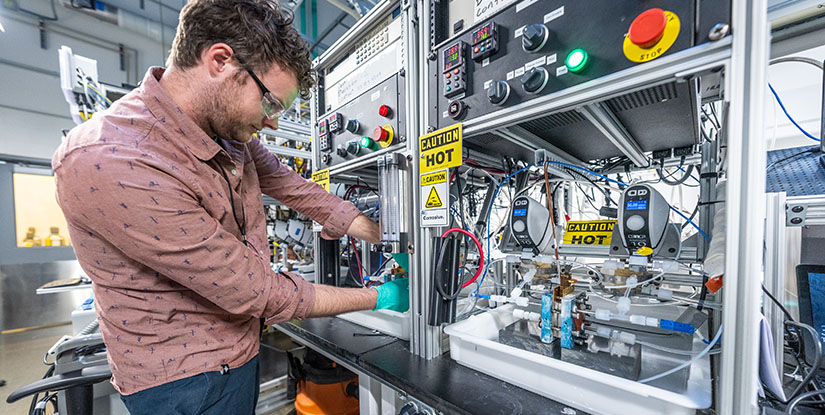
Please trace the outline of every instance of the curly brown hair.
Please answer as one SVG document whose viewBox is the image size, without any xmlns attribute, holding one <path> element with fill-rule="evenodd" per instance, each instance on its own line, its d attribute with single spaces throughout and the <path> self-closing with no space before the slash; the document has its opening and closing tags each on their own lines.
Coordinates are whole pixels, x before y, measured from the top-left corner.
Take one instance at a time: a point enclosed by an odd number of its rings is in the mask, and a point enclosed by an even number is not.
<svg viewBox="0 0 825 415">
<path fill-rule="evenodd" d="M 315 82 L 310 60 L 310 52 L 308 44 L 292 26 L 293 16 L 290 12 L 282 9 L 276 1 L 268 0 L 190 0 L 181 10 L 177 32 L 166 65 L 182 69 L 191 68 L 197 64 L 203 50 L 217 43 L 227 43 L 251 71 L 266 72 L 272 63 L 276 63 L 283 69 L 290 71 L 297 77 L 300 96 L 305 99 L 309 98 L 311 89 Z"/>
</svg>

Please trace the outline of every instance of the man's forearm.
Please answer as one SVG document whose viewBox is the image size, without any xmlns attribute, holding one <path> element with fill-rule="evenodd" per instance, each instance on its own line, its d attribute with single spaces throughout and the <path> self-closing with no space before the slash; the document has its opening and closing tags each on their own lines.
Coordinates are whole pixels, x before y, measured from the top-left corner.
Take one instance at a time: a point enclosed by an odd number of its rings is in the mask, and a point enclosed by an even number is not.
<svg viewBox="0 0 825 415">
<path fill-rule="evenodd" d="M 342 288 L 323 285 L 319 284 L 315 284 L 315 303 L 308 317 L 320 317 L 331 316 L 348 312 L 364 310 L 371 310 L 375 308 L 377 297 L 377 291 L 373 289 L 353 288 Z"/>
<path fill-rule="evenodd" d="M 347 234 L 361 240 L 364 240 L 373 244 L 378 244 L 381 242 L 380 235 L 380 229 L 378 223 L 375 222 L 363 215 L 358 215 L 347 230 Z"/>
</svg>

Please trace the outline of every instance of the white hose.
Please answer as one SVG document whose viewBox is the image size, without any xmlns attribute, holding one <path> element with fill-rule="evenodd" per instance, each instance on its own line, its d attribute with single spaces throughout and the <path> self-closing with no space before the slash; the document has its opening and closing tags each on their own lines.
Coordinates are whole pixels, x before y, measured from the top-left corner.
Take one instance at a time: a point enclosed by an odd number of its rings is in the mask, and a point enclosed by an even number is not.
<svg viewBox="0 0 825 415">
<path fill-rule="evenodd" d="M 700 359 L 709 353 L 711 349 L 719 340 L 721 336 L 723 327 L 721 324 L 716 335 L 705 348 L 698 354 L 689 360 L 669 370 L 654 376 L 649 377 L 638 381 L 640 383 L 647 383 L 656 380 L 674 373 L 690 365 L 694 362 Z"/>
<path fill-rule="evenodd" d="M 636 343 L 658 350 L 673 354 L 694 356 L 694 352 L 690 350 L 675 349 L 651 343 L 641 341 L 637 341 Z M 722 350 L 718 349 L 710 352 L 710 354 L 718 354 Z"/>
</svg>

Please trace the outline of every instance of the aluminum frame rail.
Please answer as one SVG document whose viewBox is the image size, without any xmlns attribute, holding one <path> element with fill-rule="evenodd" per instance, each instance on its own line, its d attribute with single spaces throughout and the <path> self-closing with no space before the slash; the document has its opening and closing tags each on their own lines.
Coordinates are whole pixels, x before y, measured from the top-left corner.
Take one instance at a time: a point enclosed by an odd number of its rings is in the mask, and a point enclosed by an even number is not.
<svg viewBox="0 0 825 415">
<path fill-rule="evenodd" d="M 717 412 L 728 414 L 751 414 L 757 411 L 756 393 L 758 329 L 757 320 L 761 295 L 758 276 L 761 272 L 762 256 L 762 226 L 753 226 L 765 218 L 764 168 L 765 148 L 762 138 L 762 120 L 769 40 L 766 0 L 733 0 L 732 19 L 735 34 L 616 73 L 464 122 L 462 127 L 465 136 L 500 130 L 544 115 L 601 101 L 618 95 L 720 69 L 725 69 L 725 101 L 730 107 L 727 121 L 728 161 L 727 211 L 737 213 L 727 215 L 726 265 L 721 363 L 715 402 Z M 419 327 L 417 333 L 423 337 L 415 340 L 423 351 L 422 356 L 432 358 L 441 354 L 443 341 L 438 327 Z M 422 85 L 428 78 L 424 64 L 431 47 L 429 43 L 430 2 L 424 1 L 418 38 L 423 42 L 420 55 Z M 416 267 L 425 270 L 431 266 L 431 251 L 425 242 L 435 233 L 432 229 L 416 229 Z M 421 132 L 432 131 L 426 105 L 430 98 L 426 89 L 421 92 Z M 418 154 L 417 147 L 412 153 L 415 158 Z"/>
</svg>

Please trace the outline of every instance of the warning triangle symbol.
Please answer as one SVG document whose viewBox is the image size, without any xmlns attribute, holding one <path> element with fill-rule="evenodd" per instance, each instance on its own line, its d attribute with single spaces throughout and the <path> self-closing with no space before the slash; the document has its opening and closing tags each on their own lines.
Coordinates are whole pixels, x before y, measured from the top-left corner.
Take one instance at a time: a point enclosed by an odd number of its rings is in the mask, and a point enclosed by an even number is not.
<svg viewBox="0 0 825 415">
<path fill-rule="evenodd" d="M 430 191 L 425 204 L 425 208 L 439 208 L 443 207 L 443 203 L 436 190 L 435 186 L 433 186 Z"/>
</svg>

